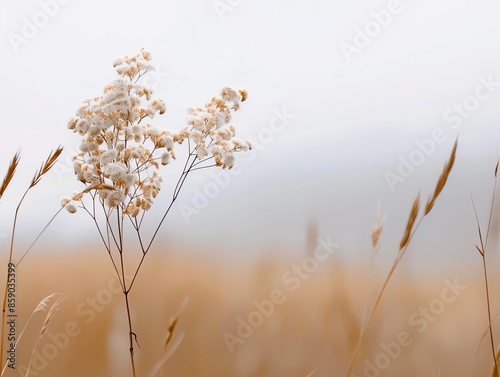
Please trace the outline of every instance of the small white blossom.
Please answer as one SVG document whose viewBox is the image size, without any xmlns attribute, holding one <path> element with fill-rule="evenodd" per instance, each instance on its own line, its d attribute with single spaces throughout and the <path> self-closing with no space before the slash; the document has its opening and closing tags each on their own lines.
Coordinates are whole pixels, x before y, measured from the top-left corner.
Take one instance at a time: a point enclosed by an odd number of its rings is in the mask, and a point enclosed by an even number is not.
<svg viewBox="0 0 500 377">
<path fill-rule="evenodd" d="M 225 168 L 231 169 L 234 165 L 235 163 L 235 159 L 233 154 L 232 153 L 230 154 L 226 154 L 224 158 L 224 161 L 222 167 Z"/>
<path fill-rule="evenodd" d="M 159 128 L 157 127 L 149 127 L 146 131 L 147 136 L 158 136 L 160 133 L 161 132 Z"/>
<path fill-rule="evenodd" d="M 161 155 L 161 164 L 163 165 L 167 165 L 169 162 L 171 157 L 170 153 L 166 152 Z"/>
<path fill-rule="evenodd" d="M 70 213 L 72 214 L 77 212 L 77 210 L 76 206 L 72 203 L 69 203 L 65 205 L 65 209 Z"/>
<path fill-rule="evenodd" d="M 103 152 L 100 157 L 100 161 L 103 166 L 107 165 L 111 163 L 116 159 L 118 155 L 118 151 L 117 151 L 114 149 L 113 149 Z"/>
<path fill-rule="evenodd" d="M 121 204 L 122 204 L 125 199 L 125 197 L 124 193 L 120 190 L 113 190 L 108 193 L 108 194 L 106 198 L 106 205 L 109 207 L 115 207 Z"/>
<path fill-rule="evenodd" d="M 71 198 L 64 196 L 61 199 L 61 206 L 65 206 L 69 203 L 71 202 Z"/>
</svg>

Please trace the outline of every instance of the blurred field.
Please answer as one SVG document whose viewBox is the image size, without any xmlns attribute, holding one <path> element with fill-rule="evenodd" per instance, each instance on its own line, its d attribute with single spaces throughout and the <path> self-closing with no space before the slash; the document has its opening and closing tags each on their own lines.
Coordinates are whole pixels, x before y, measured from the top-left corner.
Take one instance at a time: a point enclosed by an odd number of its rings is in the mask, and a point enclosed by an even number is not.
<svg viewBox="0 0 500 377">
<path fill-rule="evenodd" d="M 165 255 L 155 252 L 147 262 L 131 298 L 140 348 L 136 351 L 139 376 L 146 376 L 162 355 L 167 326 L 186 296 L 191 299 L 179 318 L 174 337 L 183 332 L 185 337 L 164 368 L 162 376 L 298 376 L 344 376 L 359 334 L 359 328 L 366 305 L 372 303 L 386 272 L 367 265 L 349 265 L 335 254 L 309 271 L 308 278 L 291 281 L 290 271 L 304 262 L 306 255 L 290 257 L 274 254 L 255 263 L 237 263 L 233 257 L 224 263 L 222 258 L 169 251 Z M 358 376 L 468 376 L 472 367 L 472 376 L 491 376 L 492 361 L 487 339 L 483 342 L 474 365 L 476 351 L 487 323 L 483 286 L 479 269 L 471 267 L 470 271 L 446 271 L 430 273 L 411 271 L 404 265 L 395 276 L 370 327 L 360 360 Z M 65 253 L 36 252 L 18 270 L 18 324 L 23 323 L 41 299 L 54 292 L 61 292 L 67 296 L 38 347 L 31 376 L 130 376 L 125 313 L 122 294 L 117 292 L 108 257 L 100 249 Z M 31 350 L 46 313 L 39 313 L 22 339 L 18 352 L 18 368 L 27 364 Z M 246 337 L 228 347 L 223 334 L 238 336 L 239 317 L 258 325 L 245 333 Z M 493 276 L 493 314 L 497 309 L 498 277 Z M 281 291 L 280 303 L 269 306 L 270 299 L 276 290 Z M 461 287 L 454 292 L 446 287 L 457 283 Z M 17 370 L 8 376 L 23 375 Z M 260 304 L 263 315 L 256 314 Z"/>
</svg>

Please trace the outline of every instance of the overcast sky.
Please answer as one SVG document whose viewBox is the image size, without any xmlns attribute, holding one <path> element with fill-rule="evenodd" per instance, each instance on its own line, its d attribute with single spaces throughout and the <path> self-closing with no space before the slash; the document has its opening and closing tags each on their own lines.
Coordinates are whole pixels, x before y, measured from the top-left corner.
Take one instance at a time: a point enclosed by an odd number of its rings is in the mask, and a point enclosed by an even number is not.
<svg viewBox="0 0 500 377">
<path fill-rule="evenodd" d="M 475 196 L 482 219 L 486 220 L 500 138 L 500 47 L 499 3 L 491 0 L 457 1 L 284 1 L 243 0 L 137 1 L 27 0 L 0 4 L 1 30 L 0 51 L 1 175 L 18 147 L 22 149 L 22 162 L 11 190 L 1 199 L 1 234 L 7 233 L 16 199 L 48 152 L 62 143 L 66 148 L 59 164 L 29 197 L 20 223 L 25 229 L 40 228 L 58 207 L 60 196 L 82 189 L 67 165 L 72 153 L 78 148 L 79 137 L 67 130 L 66 124 L 83 99 L 101 94 L 104 85 L 117 77 L 111 64 L 116 57 L 134 54 L 143 47 L 151 51 L 158 71 L 147 79 L 155 88 L 155 96 L 166 100 L 167 113 L 154 121 L 160 126 L 177 130 L 184 126 L 186 107 L 201 105 L 227 85 L 248 90 L 249 97 L 232 119 L 241 137 L 257 139 L 260 146 L 252 157 L 241 155 L 239 170 L 199 214 L 187 217 L 181 213 L 215 178 L 202 171 L 187 182 L 161 236 L 191 248 L 208 246 L 233 253 L 261 252 L 271 246 L 301 253 L 305 240 L 305 229 L 309 220 L 317 221 L 322 237 L 330 236 L 342 245 L 342 254 L 370 255 L 369 238 L 378 203 L 386 217 L 385 243 L 387 255 L 395 253 L 414 197 L 419 191 L 425 199 L 429 196 L 459 132 L 460 137 L 456 168 L 434 211 L 423 225 L 416 241 L 414 263 L 447 263 L 435 253 L 444 249 L 465 261 L 477 239 L 470 196 Z M 81 213 L 73 217 L 63 212 L 46 238 L 58 237 L 62 243 L 77 239 L 97 237 L 88 218 Z M 164 197 L 158 200 L 158 217 L 170 194 L 173 175 L 163 186 Z M 278 131 L 269 131 L 272 124 L 283 125 Z"/>
</svg>

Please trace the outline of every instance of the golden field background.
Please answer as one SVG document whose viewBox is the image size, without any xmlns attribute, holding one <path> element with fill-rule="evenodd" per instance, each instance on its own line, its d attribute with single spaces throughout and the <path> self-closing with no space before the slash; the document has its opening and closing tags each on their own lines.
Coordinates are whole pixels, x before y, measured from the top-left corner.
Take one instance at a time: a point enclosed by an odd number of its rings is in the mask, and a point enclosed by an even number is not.
<svg viewBox="0 0 500 377">
<path fill-rule="evenodd" d="M 161 356 L 169 322 L 187 295 L 190 301 L 180 315 L 173 339 L 185 332 L 183 341 L 164 367 L 162 376 L 298 376 L 344 376 L 359 334 L 363 311 L 371 305 L 381 286 L 388 267 L 349 263 L 336 253 L 321 263 L 292 291 L 282 276 L 295 265 L 302 265 L 308 251 L 292 256 L 270 251 L 267 256 L 255 261 L 240 259 L 235 255 L 224 258 L 208 251 L 201 253 L 167 250 L 162 254 L 159 247 L 148 258 L 131 296 L 135 328 L 141 348 L 136 349 L 138 376 L 146 376 Z M 492 359 L 488 339 L 484 340 L 474 364 L 476 351 L 487 324 L 487 318 L 479 255 L 476 265 L 439 271 L 414 271 L 404 262 L 392 281 L 370 326 L 360 361 L 359 376 L 470 376 L 491 376 Z M 63 293 L 67 298 L 61 305 L 37 349 L 39 353 L 30 376 L 130 376 L 125 308 L 122 293 L 112 293 L 115 280 L 108 257 L 102 249 L 96 247 L 88 250 L 74 250 L 66 253 L 37 250 L 18 268 L 18 324 L 24 323 L 40 300 L 54 292 Z M 253 302 L 267 300 L 275 289 L 281 290 L 285 298 L 250 336 L 230 352 L 222 336 L 226 333 L 236 334 L 239 316 L 246 318 L 257 309 Z M 27 364 L 33 344 L 45 318 L 46 312 L 37 314 L 20 343 L 17 358 L 18 367 Z M 458 283 L 465 287 L 453 302 L 442 304 L 442 292 L 447 286 L 445 281 Z M 393 359 L 379 355 L 405 332 L 412 344 L 400 347 Z M 498 277 L 491 273 L 493 314 L 498 310 Z M 379 373 L 366 369 L 367 362 L 390 360 L 389 365 Z M 433 319 L 423 321 L 419 309 L 434 307 Z M 68 323 L 75 336 L 61 335 Z M 16 372 L 8 371 L 7 376 L 20 376 L 19 368 Z M 491 258 L 490 272 L 495 270 L 496 260 Z M 500 327 L 495 325 L 496 334 L 500 334 Z M 88 303 L 97 300 L 94 308 Z"/>
</svg>

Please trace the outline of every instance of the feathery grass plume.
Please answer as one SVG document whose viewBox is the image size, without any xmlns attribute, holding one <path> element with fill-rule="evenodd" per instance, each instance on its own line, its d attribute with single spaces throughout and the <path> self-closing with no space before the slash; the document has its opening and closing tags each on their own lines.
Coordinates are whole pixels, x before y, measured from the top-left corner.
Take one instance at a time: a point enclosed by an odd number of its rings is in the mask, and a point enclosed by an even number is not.
<svg viewBox="0 0 500 377">
<path fill-rule="evenodd" d="M 376 249 L 379 243 L 380 237 L 383 230 L 383 223 L 384 219 L 381 220 L 380 215 L 380 202 L 378 203 L 376 217 L 374 226 L 372 230 L 371 237 L 372 248 Z"/>
<path fill-rule="evenodd" d="M 371 242 L 373 249 L 373 254 L 371 259 L 371 263 L 373 263 L 379 252 L 380 248 L 380 243 L 379 245 L 381 235 L 383 230 L 383 225 L 386 215 L 381 219 L 380 216 L 380 200 L 377 206 L 377 208 L 376 217 L 374 225 L 372 229 L 371 236 Z M 363 316 L 366 314 L 365 312 Z"/>
<path fill-rule="evenodd" d="M 18 166 L 20 158 L 20 151 L 18 150 L 12 159 L 10 163 L 7 171 L 2 182 L 2 184 L 0 187 L 0 198 L 1 198 L 6 190 L 12 179 L 15 174 L 17 166 Z"/>
<path fill-rule="evenodd" d="M 31 321 L 35 314 L 40 311 L 44 311 L 47 307 L 50 300 L 54 298 L 63 295 L 60 293 L 53 293 L 41 300 L 33 311 L 23 327 L 23 328 L 16 340 L 15 344 L 15 348 L 17 348 L 19 343 Z M 3 375 L 8 364 L 6 363 L 2 370 L 2 374 L 0 375 Z"/>
<path fill-rule="evenodd" d="M 40 168 L 35 174 L 31 182 L 30 187 L 30 188 L 38 184 L 43 175 L 45 175 L 53 166 L 62 152 L 63 151 L 63 147 L 59 146 L 55 151 L 51 151 L 46 161 L 42 164 Z"/>
<path fill-rule="evenodd" d="M 162 368 L 169 359 L 178 348 L 184 338 L 185 334 L 181 332 L 173 342 L 170 348 L 163 358 L 158 361 L 148 375 L 148 377 L 154 377 L 158 375 Z"/>
<path fill-rule="evenodd" d="M 46 161 L 42 164 L 40 169 L 35 174 L 30 184 L 21 197 L 15 210 L 10 240 L 9 256 L 8 261 L 8 266 L 12 263 L 13 259 L 14 245 L 18 215 L 25 198 L 30 190 L 39 183 L 43 175 L 45 175 L 53 166 L 62 152 L 63 149 L 60 145 L 55 151 L 51 151 Z M 6 309 L 7 305 L 8 281 L 9 276 L 7 273 L 2 308 L 1 330 L 0 341 L 0 366 L 3 366 L 4 342 Z M 15 168 L 19 161 L 19 151 L 14 157 L 9 167 L 6 177 L 3 182 L 2 187 L 4 191 L 14 174 Z M 43 232 L 48 226 L 52 220 L 44 228 Z M 24 253 L 23 258 L 24 258 L 28 251 Z"/>
<path fill-rule="evenodd" d="M 35 354 L 35 352 L 37 347 L 44 335 L 48 332 L 49 326 L 56 313 L 59 309 L 61 302 L 67 298 L 61 294 L 55 294 L 51 296 L 53 297 L 47 296 L 53 298 L 57 296 L 57 298 L 48 311 L 45 319 L 34 345 L 31 356 L 30 361 L 27 368 L 25 376 L 28 377 Z M 47 306 L 48 299 L 46 297 L 36 308 L 40 310 L 46 310 Z"/>
<path fill-rule="evenodd" d="M 429 199 L 426 205 L 425 209 L 424 216 L 428 214 L 432 209 L 436 200 L 440 194 L 444 187 L 450 174 L 454 164 L 455 160 L 456 152 L 458 145 L 458 137 L 455 142 L 449 159 L 445 166 L 441 175 L 439 178 L 433 194 Z"/>
<path fill-rule="evenodd" d="M 187 296 L 182 303 L 179 308 L 176 314 L 176 315 L 171 318 L 170 323 L 167 329 L 167 337 L 165 341 L 164 347 L 166 348 L 170 342 L 174 331 L 181 313 L 187 305 L 189 301 L 189 296 Z"/>
<path fill-rule="evenodd" d="M 413 229 L 419 212 L 420 206 L 420 195 L 418 194 L 413 203 L 413 204 L 408 220 L 404 235 L 400 242 L 400 250 L 401 250 L 406 246 L 408 245 L 410 238 Z"/>
<path fill-rule="evenodd" d="M 162 369 L 164 365 L 179 346 L 181 342 L 184 337 L 184 333 L 181 333 L 176 339 L 172 345 L 171 349 L 169 349 L 165 355 L 157 362 L 151 371 L 148 375 L 148 377 L 153 377 L 157 375 Z M 168 326 L 167 331 L 167 337 L 164 346 L 166 350 L 171 341 L 173 334 L 178 322 L 181 313 L 187 305 L 189 301 L 189 297 L 187 296 L 179 308 L 175 316 L 172 317 Z"/>
</svg>

